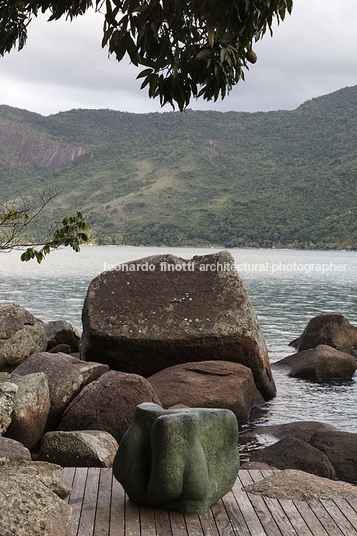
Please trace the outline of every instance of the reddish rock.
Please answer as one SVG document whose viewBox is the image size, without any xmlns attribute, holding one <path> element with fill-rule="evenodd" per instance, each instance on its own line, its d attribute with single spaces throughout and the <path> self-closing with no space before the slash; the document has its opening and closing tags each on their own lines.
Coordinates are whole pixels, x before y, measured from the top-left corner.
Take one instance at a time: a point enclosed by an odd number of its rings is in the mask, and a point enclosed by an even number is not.
<svg viewBox="0 0 357 536">
<path fill-rule="evenodd" d="M 297 349 L 299 352 L 310 348 L 314 348 L 320 345 L 328 345 L 338 350 L 352 355 L 357 358 L 357 327 L 353 326 L 345 317 L 339 314 L 327 314 L 314 317 L 309 322 L 301 336 L 290 343 L 290 345 Z"/>
<path fill-rule="evenodd" d="M 272 365 L 272 369 L 281 367 L 287 370 L 288 376 L 320 382 L 335 380 L 350 380 L 357 369 L 356 359 L 351 355 L 337 350 L 327 345 L 320 345 L 315 348 L 311 348 L 307 350 L 300 351 L 277 362 Z"/>
<path fill-rule="evenodd" d="M 165 409 L 181 404 L 187 407 L 204 408 L 222 408 L 231 410 L 236 416 L 239 422 L 247 420 L 252 407 L 264 404 L 264 399 L 256 387 L 251 369 L 238 363 L 219 361 L 203 361 L 182 364 L 167 368 L 148 378 Z"/>
<path fill-rule="evenodd" d="M 75 396 L 80 392 L 82 388 L 102 375 L 108 370 L 108 366 L 100 363 L 86 362 L 65 354 L 55 354 L 44 352 L 33 355 L 15 369 L 14 373 L 21 376 L 36 372 L 44 372 L 47 377 L 49 389 L 51 405 L 46 426 L 47 430 L 53 428 L 60 418 L 64 410 Z"/>
<path fill-rule="evenodd" d="M 304 441 L 293 437 L 287 436 L 276 443 L 254 453 L 251 457 L 251 461 L 265 463 L 279 469 L 296 469 L 322 477 L 331 479 L 335 479 L 336 475 L 333 467 L 327 456 L 320 451 Z"/>
<path fill-rule="evenodd" d="M 310 443 L 312 446 L 318 449 L 328 457 L 336 472 L 336 476 L 338 479 L 357 484 L 357 434 L 342 431 L 318 430 L 311 438 Z"/>
<path fill-rule="evenodd" d="M 67 408 L 57 429 L 67 431 L 82 430 L 100 430 L 108 432 L 119 442 L 134 418 L 136 406 L 144 402 L 151 402 L 162 405 L 149 382 L 144 378 L 135 374 L 129 374 L 113 370 L 104 374 L 96 381 L 86 386 Z"/>
<path fill-rule="evenodd" d="M 69 322 L 65 321 L 52 321 L 43 324 L 46 330 L 47 342 L 47 352 L 57 346 L 64 344 L 69 346 L 70 348 L 69 352 L 64 353 L 79 352 L 79 342 L 81 336 L 77 329 L 72 326 Z"/>
<path fill-rule="evenodd" d="M 81 357 L 86 360 L 93 360 L 106 363 L 113 369 L 135 373 L 148 377 L 167 367 L 188 362 L 213 360 L 230 361 L 243 364 L 252 370 L 256 386 L 265 399 L 275 397 L 276 390 L 270 367 L 266 345 L 257 316 L 235 267 L 233 258 L 227 250 L 216 254 L 194 257 L 188 260 L 170 255 L 157 255 L 124 264 L 118 268 L 103 273 L 94 279 L 89 286 L 83 309 L 83 331 L 81 347 Z"/>
</svg>

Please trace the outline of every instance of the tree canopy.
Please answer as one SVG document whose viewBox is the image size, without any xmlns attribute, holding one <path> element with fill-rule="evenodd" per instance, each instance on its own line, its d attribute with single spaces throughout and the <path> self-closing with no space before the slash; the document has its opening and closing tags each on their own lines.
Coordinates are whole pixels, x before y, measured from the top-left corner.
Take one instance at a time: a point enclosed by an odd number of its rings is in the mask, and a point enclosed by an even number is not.
<svg viewBox="0 0 357 536">
<path fill-rule="evenodd" d="M 200 97 L 209 101 L 224 98 L 238 81 L 244 78 L 244 70 L 248 68 L 248 63 L 256 63 L 257 57 L 252 49 L 253 43 L 261 39 L 268 29 L 272 33 L 273 21 L 281 22 L 292 9 L 293 0 L 94 0 L 38 0 L 17 1 L 0 0 L 0 54 L 4 55 L 14 47 L 21 49 L 26 43 L 28 23 L 39 11 L 51 13 L 49 20 L 55 20 L 64 17 L 71 19 L 76 16 L 84 14 L 91 7 L 104 14 L 104 22 L 102 46 L 107 46 L 110 53 L 115 55 L 120 62 L 127 53 L 134 65 L 144 67 L 138 76 L 142 81 L 141 89 L 147 87 L 150 98 L 158 97 L 162 106 L 168 102 L 182 111 L 188 106 L 192 98 Z"/>
</svg>

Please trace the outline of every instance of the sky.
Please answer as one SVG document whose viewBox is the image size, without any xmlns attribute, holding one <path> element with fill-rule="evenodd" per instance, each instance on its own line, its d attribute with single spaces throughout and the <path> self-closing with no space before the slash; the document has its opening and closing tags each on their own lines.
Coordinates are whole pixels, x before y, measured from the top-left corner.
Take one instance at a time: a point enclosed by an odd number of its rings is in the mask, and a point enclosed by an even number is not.
<svg viewBox="0 0 357 536">
<path fill-rule="evenodd" d="M 169 104 L 162 109 L 158 100 L 149 99 L 146 89 L 140 90 L 141 82 L 135 79 L 141 69 L 129 64 L 125 58 L 119 63 L 101 47 L 103 16 L 92 11 L 70 22 L 64 20 L 47 22 L 48 15 L 41 15 L 29 24 L 27 43 L 22 51 L 15 50 L 0 59 L 0 103 L 46 115 L 79 108 L 86 109 L 110 109 L 138 113 L 173 110 Z M 189 107 L 195 110 L 240 111 L 250 112 L 293 109 L 309 99 L 330 93 L 344 87 L 357 85 L 357 0 L 294 0 L 293 12 L 280 25 L 275 27 L 273 37 L 268 33 L 253 47 L 258 57 L 257 64 L 251 65 L 245 76 L 246 80 L 238 83 L 223 101 L 211 102 L 193 100 Z"/>
</svg>

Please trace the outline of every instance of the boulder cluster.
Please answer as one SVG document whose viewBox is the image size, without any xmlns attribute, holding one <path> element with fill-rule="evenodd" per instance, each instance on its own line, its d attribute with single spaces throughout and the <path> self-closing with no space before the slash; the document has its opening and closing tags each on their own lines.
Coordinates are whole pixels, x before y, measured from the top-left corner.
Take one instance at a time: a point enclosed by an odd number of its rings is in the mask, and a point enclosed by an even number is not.
<svg viewBox="0 0 357 536">
<path fill-rule="evenodd" d="M 121 265 L 96 277 L 89 286 L 82 313 L 83 329 L 82 335 L 66 321 L 43 322 L 17 304 L 0 304 L 0 509 L 8 508 L 11 512 L 4 534 L 18 534 L 10 531 L 14 525 L 30 536 L 37 533 L 36 526 L 47 527 L 49 535 L 62 534 L 70 516 L 70 507 L 63 500 L 71 490 L 61 473 L 63 466 L 86 466 L 111 467 L 122 438 L 134 418 L 136 407 L 143 403 L 156 404 L 165 410 L 180 407 L 230 409 L 240 422 L 246 422 L 252 409 L 277 395 L 271 368 L 283 366 L 289 375 L 315 381 L 351 379 L 356 369 L 357 330 L 338 315 L 323 315 L 313 326 L 316 342 L 308 331 L 293 342 L 298 352 L 271 367 L 264 337 L 256 314 L 244 286 L 235 269 L 233 257 L 224 251 L 187 260 L 169 255 L 158 255 Z M 261 450 L 251 458 L 281 469 L 302 469 L 302 457 L 306 462 L 303 470 L 332 479 L 336 477 L 348 481 L 357 481 L 357 434 L 349 434 L 350 443 L 341 444 L 343 432 L 322 429 L 314 431 L 308 439 L 285 434 L 276 444 Z M 24 516 L 19 501 L 26 505 L 34 516 Z M 36 490 L 27 483 L 33 474 L 40 475 L 36 480 Z M 269 453 L 280 444 L 281 450 L 275 457 Z M 321 456 L 318 462 L 311 456 L 316 451 Z M 289 450 L 295 462 L 286 462 Z M 327 321 L 329 329 L 322 327 Z"/>
</svg>

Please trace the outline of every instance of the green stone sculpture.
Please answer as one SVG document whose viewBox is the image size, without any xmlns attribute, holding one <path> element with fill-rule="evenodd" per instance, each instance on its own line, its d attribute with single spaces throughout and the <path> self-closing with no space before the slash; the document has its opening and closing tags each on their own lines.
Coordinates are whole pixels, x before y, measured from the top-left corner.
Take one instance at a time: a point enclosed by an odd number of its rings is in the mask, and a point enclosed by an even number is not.
<svg viewBox="0 0 357 536">
<path fill-rule="evenodd" d="M 210 506 L 216 502 L 231 489 L 237 477 L 239 469 L 238 434 L 238 425 L 236 417 L 230 410 L 220 409 L 192 408 L 165 410 L 153 403 L 143 403 L 136 407 L 135 419 L 121 440 L 113 465 L 113 472 L 115 477 L 123 486 L 130 500 L 139 504 L 155 507 L 167 508 L 187 514 L 204 514 Z"/>
</svg>

